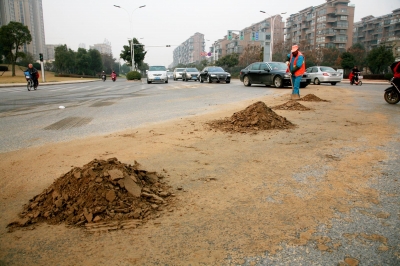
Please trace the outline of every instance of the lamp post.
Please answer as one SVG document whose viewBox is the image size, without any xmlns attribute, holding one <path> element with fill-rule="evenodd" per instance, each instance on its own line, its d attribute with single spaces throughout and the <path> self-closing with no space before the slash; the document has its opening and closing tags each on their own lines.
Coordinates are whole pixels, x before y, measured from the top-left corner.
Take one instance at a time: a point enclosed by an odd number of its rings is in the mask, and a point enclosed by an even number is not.
<svg viewBox="0 0 400 266">
<path fill-rule="evenodd" d="M 134 52 L 133 37 L 133 33 L 132 16 L 134 11 L 140 8 L 146 7 L 146 5 L 143 5 L 136 8 L 132 11 L 130 15 L 129 16 L 129 12 L 124 8 L 118 5 L 114 5 L 114 7 L 122 9 L 124 9 L 127 13 L 129 19 L 130 25 L 130 34 L 132 34 L 131 45 L 131 71 L 133 71 L 135 62 L 134 59 Z"/>
<path fill-rule="evenodd" d="M 274 21 L 278 14 L 274 15 L 272 20 L 271 21 L 271 36 L 270 53 L 270 61 L 272 61 L 273 44 L 274 34 Z M 266 14 L 270 15 L 264 11 L 259 11 L 262 13 Z M 284 12 L 279 14 L 283 14 L 282 15 L 287 13 L 288 12 Z M 272 17 L 271 14 L 270 17 Z"/>
</svg>

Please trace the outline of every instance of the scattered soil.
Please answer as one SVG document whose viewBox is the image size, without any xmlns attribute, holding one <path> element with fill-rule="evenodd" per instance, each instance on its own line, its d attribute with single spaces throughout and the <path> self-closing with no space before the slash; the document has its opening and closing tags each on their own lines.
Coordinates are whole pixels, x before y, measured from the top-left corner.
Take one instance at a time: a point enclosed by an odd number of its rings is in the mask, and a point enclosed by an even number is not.
<svg viewBox="0 0 400 266">
<path fill-rule="evenodd" d="M 324 100 L 322 99 L 313 94 L 307 94 L 307 95 L 299 99 L 298 101 L 308 101 L 317 102 L 319 101 L 328 102 L 330 101 Z"/>
<path fill-rule="evenodd" d="M 207 123 L 210 127 L 212 129 L 220 130 L 226 132 L 255 133 L 260 130 L 281 129 L 288 129 L 293 128 L 296 126 L 293 124 L 284 117 L 277 114 L 263 102 L 259 101 L 240 111 L 235 113 L 229 118 L 227 118 L 220 120 L 215 120 Z"/>
<path fill-rule="evenodd" d="M 296 101 L 291 100 L 283 104 L 272 107 L 271 108 L 271 109 L 276 110 L 289 110 L 304 111 L 313 110 L 301 104 Z"/>
<path fill-rule="evenodd" d="M 31 200 L 24 206 L 24 210 L 19 215 L 21 219 L 8 225 L 11 229 L 46 221 L 49 224 L 56 224 L 65 223 L 69 225 L 81 226 L 88 223 L 99 222 L 120 221 L 130 219 L 137 219 L 143 222 L 161 216 L 157 213 L 171 202 L 169 187 L 163 180 L 163 176 L 156 173 L 143 170 L 140 165 L 135 161 L 134 165 L 127 165 L 122 163 L 115 158 L 111 158 L 107 160 L 99 160 L 95 159 L 82 167 L 75 167 L 67 173 L 55 180 L 53 184 Z"/>
</svg>

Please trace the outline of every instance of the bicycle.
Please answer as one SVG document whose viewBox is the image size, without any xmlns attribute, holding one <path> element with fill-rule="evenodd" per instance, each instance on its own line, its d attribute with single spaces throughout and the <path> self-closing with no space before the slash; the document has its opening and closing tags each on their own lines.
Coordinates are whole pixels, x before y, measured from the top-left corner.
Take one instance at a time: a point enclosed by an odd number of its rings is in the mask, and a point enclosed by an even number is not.
<svg viewBox="0 0 400 266">
<path fill-rule="evenodd" d="M 34 82 L 29 71 L 25 71 L 25 73 L 24 71 L 25 77 L 27 81 L 27 87 L 28 91 L 31 91 L 32 89 L 35 90 L 37 89 L 37 86 L 34 86 Z"/>
</svg>

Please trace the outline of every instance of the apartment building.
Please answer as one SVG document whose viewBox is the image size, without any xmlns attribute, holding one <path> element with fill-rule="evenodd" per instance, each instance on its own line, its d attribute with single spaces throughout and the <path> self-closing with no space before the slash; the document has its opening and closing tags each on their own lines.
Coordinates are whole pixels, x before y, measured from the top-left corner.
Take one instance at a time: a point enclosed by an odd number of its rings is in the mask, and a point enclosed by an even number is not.
<svg viewBox="0 0 400 266">
<path fill-rule="evenodd" d="M 326 0 L 326 2 L 318 6 L 312 6 L 304 9 L 295 14 L 291 14 L 286 23 L 286 39 L 285 44 L 288 50 L 293 44 L 298 44 L 301 50 L 313 50 L 317 48 L 336 48 L 343 51 L 347 50 L 352 44 L 354 15 L 355 5 L 349 5 L 350 1 L 348 0 Z"/>
<path fill-rule="evenodd" d="M 375 17 L 371 15 L 363 18 L 358 22 L 354 22 L 353 37 L 353 43 L 361 43 L 366 49 L 368 51 L 380 45 L 384 45 L 388 47 L 392 47 L 395 58 L 400 59 L 400 7 L 399 9 L 393 10 L 391 14 L 384 15 L 379 17 Z"/>
<path fill-rule="evenodd" d="M 244 50 L 246 46 L 250 45 L 254 45 L 268 47 L 272 44 L 272 48 L 278 44 L 283 44 L 284 40 L 284 27 L 285 23 L 282 21 L 282 17 L 279 13 L 278 15 L 272 16 L 251 25 L 241 30 L 231 30 L 232 34 L 231 33 L 232 38 L 230 41 L 227 34 L 224 38 L 217 40 L 210 49 L 212 54 L 211 61 L 217 60 L 221 57 L 234 53 L 241 54 Z M 214 58 L 214 48 L 215 52 L 216 58 Z M 271 34 L 273 35 L 271 39 Z"/>
<path fill-rule="evenodd" d="M 92 45 L 89 46 L 90 49 L 94 49 L 99 51 L 101 54 L 105 54 L 112 55 L 112 47 L 110 42 L 106 39 L 105 39 L 103 43 L 96 44 Z"/>
<path fill-rule="evenodd" d="M 204 53 L 205 49 L 205 45 L 204 34 L 196 32 L 196 33 L 181 44 L 173 50 L 173 61 L 172 66 L 175 66 L 179 64 L 187 64 L 199 62 L 206 58 L 206 56 Z"/>
<path fill-rule="evenodd" d="M 39 53 L 43 53 L 44 59 L 48 59 L 47 53 L 45 45 L 45 36 L 43 15 L 42 0 L 29 1 L 13 0 L 0 0 L 0 26 L 7 25 L 10 21 L 14 21 L 19 22 L 28 27 L 32 37 L 32 42 L 29 44 L 24 44 L 22 47 L 22 52 L 28 53 L 27 52 L 31 53 L 36 60 L 39 60 Z"/>
</svg>

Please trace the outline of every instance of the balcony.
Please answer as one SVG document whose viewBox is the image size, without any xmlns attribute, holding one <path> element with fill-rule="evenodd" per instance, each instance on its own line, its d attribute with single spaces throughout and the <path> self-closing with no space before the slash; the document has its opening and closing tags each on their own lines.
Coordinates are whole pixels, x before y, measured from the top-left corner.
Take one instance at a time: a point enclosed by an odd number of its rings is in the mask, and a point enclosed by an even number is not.
<svg viewBox="0 0 400 266">
<path fill-rule="evenodd" d="M 341 38 L 336 39 L 338 38 L 336 38 L 331 41 L 334 43 L 347 43 L 347 39 Z"/>
<path fill-rule="evenodd" d="M 328 29 L 324 31 L 326 37 L 327 36 L 335 36 L 336 33 L 335 30 L 331 29 Z"/>
<path fill-rule="evenodd" d="M 332 17 L 328 17 L 326 21 L 328 23 L 333 23 L 337 22 L 337 18 Z"/>
<path fill-rule="evenodd" d="M 302 31 L 303 30 L 309 28 L 309 27 L 308 23 L 303 23 L 301 26 Z"/>
<path fill-rule="evenodd" d="M 334 7 L 327 7 L 326 10 L 326 14 L 335 14 L 336 12 L 336 8 Z"/>
</svg>

